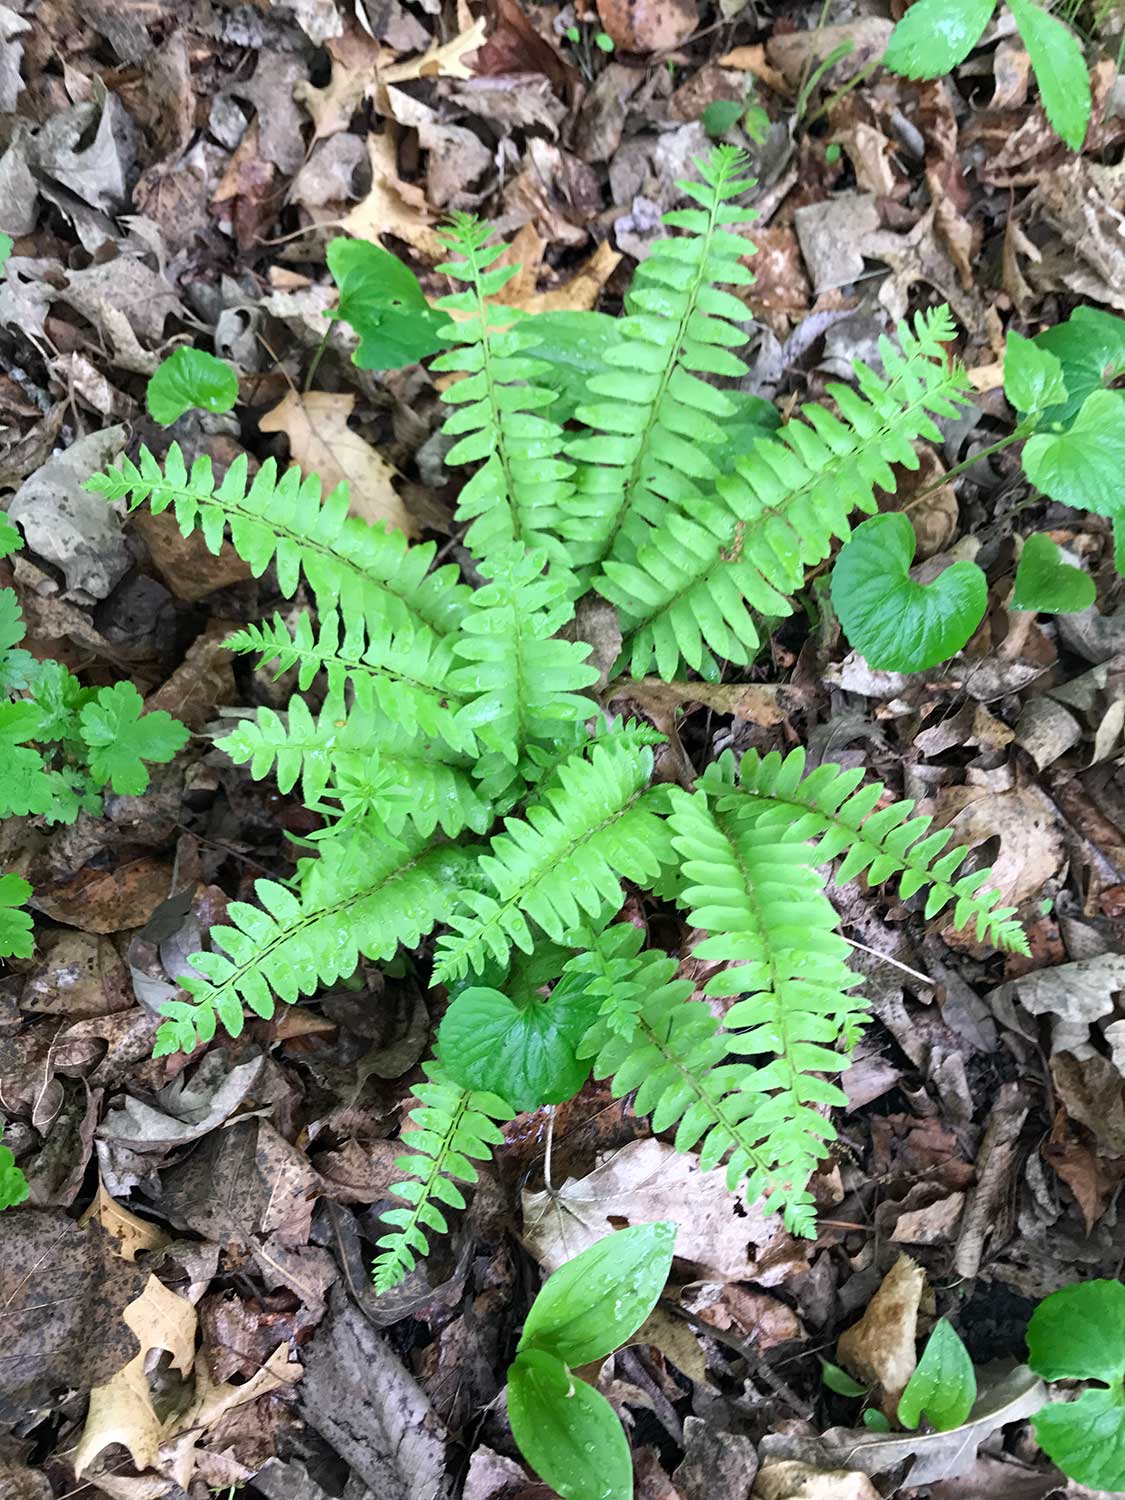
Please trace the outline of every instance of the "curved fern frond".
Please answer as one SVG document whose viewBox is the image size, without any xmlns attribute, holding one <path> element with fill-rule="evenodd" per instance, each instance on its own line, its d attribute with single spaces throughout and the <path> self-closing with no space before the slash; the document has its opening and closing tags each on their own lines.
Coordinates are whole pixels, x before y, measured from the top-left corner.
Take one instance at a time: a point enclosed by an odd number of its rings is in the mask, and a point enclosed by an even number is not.
<svg viewBox="0 0 1125 1500">
<path fill-rule="evenodd" d="M 553 941 L 562 942 L 569 930 L 590 919 L 596 921 L 621 907 L 621 880 L 653 881 L 670 854 L 666 824 L 657 814 L 667 805 L 664 787 L 645 791 L 653 767 L 650 747 L 609 742 L 595 745 L 588 758 L 575 754 L 558 769 L 558 786 L 545 791 L 543 801 L 528 808 L 525 819 L 506 819 L 505 832 L 491 839 L 492 854 L 480 858 L 477 864 L 491 890 L 464 890 L 458 910 L 445 919 L 454 931 L 439 938 L 435 958 L 434 982 L 449 982 L 473 970 L 480 974 L 489 958 L 504 963 L 513 945 L 528 953 L 535 946 L 529 918 Z"/>
<path fill-rule="evenodd" d="M 156 515 L 173 505 L 180 530 L 186 537 L 198 529 L 211 553 L 218 555 L 228 523 L 233 545 L 257 578 L 273 561 L 282 595 L 292 598 L 303 571 L 322 610 L 338 607 L 345 618 L 381 619 L 391 631 L 415 629 L 444 635 L 455 627 L 469 594 L 453 563 L 429 573 L 437 544 L 431 542 L 411 547 L 400 531 L 372 525 L 348 514 L 347 486 L 343 483 L 322 500 L 321 481 L 291 466 L 278 477 L 276 461 L 268 458 L 247 486 L 247 459 L 239 454 L 217 489 L 209 455 L 197 456 L 189 473 L 179 444 L 170 445 L 163 468 L 147 448 L 141 448 L 139 466 L 124 456 L 113 466 L 87 480 L 86 488 L 111 500 L 125 499 L 131 511 L 147 500 Z"/>
<path fill-rule="evenodd" d="M 970 387 L 963 371 L 949 365 L 943 345 L 955 335 L 947 307 L 917 314 L 913 330 L 903 323 L 898 330 L 901 352 L 886 338 L 879 341 L 886 379 L 857 361 L 859 389 L 831 384 L 840 417 L 812 403 L 771 438 L 762 438 L 715 485 L 717 498 L 681 501 L 679 510 L 646 529 L 633 560 L 608 559 L 594 587 L 621 610 L 632 673 L 642 675 L 653 665 L 665 679 L 674 677 L 681 660 L 712 678 L 717 675 L 714 657 L 744 664 L 751 660 L 759 642 L 752 612 L 775 616 L 791 613 L 788 597 L 801 587 L 806 569 L 828 557 L 834 538 L 847 539 L 852 510 L 876 511 L 875 487 L 893 493 L 896 487 L 892 463 L 916 470 L 915 438 L 942 439 L 933 416 L 953 416 Z"/>
<path fill-rule="evenodd" d="M 540 412 L 555 400 L 555 393 L 534 381 L 550 367 L 526 353 L 539 339 L 519 325 L 520 313 L 488 301 L 518 272 L 518 267 L 494 267 L 505 246 L 485 246 L 492 230 L 468 214 L 455 214 L 442 239 L 461 258 L 436 267 L 469 288 L 439 300 L 438 309 L 464 315 L 447 326 L 443 335 L 457 346 L 433 360 L 433 369 L 465 375 L 442 393 L 442 401 L 457 408 L 446 420 L 442 431 L 460 439 L 445 457 L 448 465 L 484 462 L 463 488 L 458 499 L 457 519 L 472 520 L 465 541 L 476 556 L 487 560 L 516 542 L 544 548 L 554 560 L 567 561 L 555 535 L 561 507 L 572 493 L 573 466 L 562 457 L 563 435 L 560 425 Z"/>
<path fill-rule="evenodd" d="M 762 818 L 748 800 L 732 811 L 697 793 L 691 796 L 675 789 L 671 822 L 674 848 L 682 855 L 687 886 L 680 898 L 693 924 L 710 935 L 692 949 L 694 957 L 729 964 L 705 983 L 705 996 L 741 996 L 724 1017 L 724 1040 L 729 1051 L 767 1059 L 742 1076 L 737 1095 L 727 1103 L 770 1163 L 772 1183 L 751 1178 L 750 1193 L 764 1192 L 770 1207 L 784 1207 L 787 1225 L 795 1232 L 809 1233 L 814 1208 L 806 1185 L 836 1131 L 820 1109 L 847 1103 L 842 1090 L 821 1075 L 845 1069 L 848 1060 L 832 1049 L 839 1038 L 854 1042 L 865 1014 L 861 1003 L 847 993 L 861 981 L 845 964 L 848 947 L 837 931 L 838 919 L 798 831 Z"/>
<path fill-rule="evenodd" d="M 349 683 L 360 697 L 367 694 L 382 715 L 409 732 L 440 737 L 455 753 L 475 754 L 475 738 L 456 716 L 463 703 L 449 690 L 448 679 L 454 660 L 449 636 L 441 639 L 419 632 L 392 634 L 380 622 L 371 627 L 355 619 L 342 630 L 339 612 L 330 609 L 321 617 L 317 634 L 308 614 L 301 614 L 291 631 L 278 613 L 273 621 L 247 625 L 226 638 L 226 646 L 237 653 L 257 655 L 259 668 L 273 663 L 278 676 L 296 665 L 300 691 L 306 691 L 321 672 L 325 672 L 330 694 L 341 697 Z"/>
<path fill-rule="evenodd" d="M 733 325 L 749 318 L 747 308 L 719 284 L 746 285 L 755 279 L 740 261 L 755 250 L 736 230 L 758 216 L 732 202 L 753 184 L 740 176 L 746 158 L 731 147 L 721 146 L 698 164 L 703 182 L 678 181 L 678 187 L 702 206 L 666 214 L 664 224 L 688 231 L 684 236 L 657 240 L 638 269 L 617 329 L 620 339 L 604 355 L 614 372 L 590 378 L 587 390 L 598 399 L 578 407 L 574 415 L 597 435 L 571 439 L 565 451 L 581 463 L 563 527 L 575 565 L 597 563 L 609 553 L 633 557 L 633 520 L 657 521 L 671 502 L 682 505 L 698 495 L 700 485 L 712 486 L 720 471 L 707 449 L 721 447 L 724 435 L 718 421 L 736 413 L 731 399 L 701 375 L 741 376 L 747 367 L 729 351 L 745 343 L 747 335 Z"/>
<path fill-rule="evenodd" d="M 452 1082 L 437 1063 L 426 1063 L 423 1068 L 428 1081 L 415 1091 L 422 1104 L 409 1113 L 410 1125 L 402 1134 L 402 1144 L 412 1148 L 412 1154 L 396 1158 L 396 1168 L 410 1176 L 390 1188 L 393 1193 L 406 1201 L 407 1207 L 388 1210 L 381 1217 L 396 1227 L 377 1241 L 380 1251 L 373 1264 L 374 1289 L 380 1294 L 399 1284 L 429 1250 L 425 1228 L 439 1235 L 449 1232 L 442 1206 L 464 1209 L 466 1200 L 457 1183 L 476 1184 L 479 1175 L 473 1161 L 489 1160 L 493 1147 L 503 1143 L 503 1136 L 494 1122 L 511 1120 L 515 1114 L 505 1102 L 493 1094 L 464 1090 Z"/>
<path fill-rule="evenodd" d="M 373 960 L 389 959 L 400 945 L 415 946 L 447 910 L 471 860 L 469 852 L 445 845 L 426 849 L 424 837 L 414 834 L 392 844 L 357 827 L 344 839 L 326 841 L 320 857 L 298 863 L 299 894 L 273 881 L 261 880 L 254 885 L 261 907 L 233 901 L 227 908 L 231 925 L 211 928 L 212 952 L 192 954 L 188 961 L 200 977 L 186 976 L 179 980 L 194 1002 L 168 1001 L 162 1011 L 169 1019 L 158 1029 L 156 1055 L 195 1048 L 196 1040 L 210 1041 L 220 1023 L 233 1037 L 241 1034 L 244 1004 L 267 1020 L 275 1013 L 274 995 L 289 1003 L 353 973 L 361 955 Z"/>
<path fill-rule="evenodd" d="M 977 938 L 1009 951 L 1026 954 L 1029 950 L 1026 935 L 1012 908 L 999 906 L 1000 892 L 984 888 L 991 872 L 987 869 L 955 878 L 970 851 L 964 846 L 947 849 L 953 831 L 946 829 L 930 832 L 931 816 L 911 817 L 915 802 L 903 799 L 875 811 L 886 790 L 881 782 L 862 784 L 863 769 L 842 770 L 837 764 L 824 764 L 805 775 L 805 751 L 798 747 L 783 759 L 775 751 L 763 757 L 753 750 L 744 755 L 739 770 L 739 789 L 762 805 L 759 827 L 790 826 L 796 838 L 815 840 L 818 864 L 845 855 L 833 878 L 841 886 L 862 873 L 873 887 L 897 876 L 902 900 L 928 888 L 924 916 L 931 919 L 952 904 L 954 925 L 959 929 L 975 922 Z M 710 789 L 733 779 L 733 762 L 725 757 L 708 769 L 700 784 Z"/>
<path fill-rule="evenodd" d="M 447 679 L 452 690 L 468 700 L 458 713 L 457 724 L 515 767 L 525 746 L 539 740 L 551 743 L 571 725 L 595 712 L 595 705 L 577 691 L 596 682 L 598 670 L 585 662 L 591 648 L 584 643 L 556 639 L 556 632 L 573 617 L 573 605 L 567 596 L 565 575 L 546 574 L 544 554 L 514 547 L 490 560 L 483 570 L 490 581 L 475 591 L 452 649 L 463 665 L 454 668 Z"/>
</svg>

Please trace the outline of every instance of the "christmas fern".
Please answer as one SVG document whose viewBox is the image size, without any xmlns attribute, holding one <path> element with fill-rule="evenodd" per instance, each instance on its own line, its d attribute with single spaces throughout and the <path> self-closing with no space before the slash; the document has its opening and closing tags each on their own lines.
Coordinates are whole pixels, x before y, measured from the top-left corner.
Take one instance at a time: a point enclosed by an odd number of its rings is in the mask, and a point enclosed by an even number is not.
<svg viewBox="0 0 1125 1500">
<path fill-rule="evenodd" d="M 839 385 L 771 435 L 727 451 L 734 398 L 716 382 L 739 376 L 744 306 L 728 289 L 750 281 L 741 158 L 720 147 L 683 188 L 695 205 L 667 216 L 671 233 L 640 267 L 617 330 L 566 434 L 552 414 L 565 383 L 534 321 L 496 302 L 511 274 L 485 226 L 459 216 L 450 228 L 443 371 L 453 469 L 472 468 L 458 499 L 472 589 L 426 545 L 351 518 L 343 489 L 322 500 L 319 482 L 265 463 L 250 481 L 242 459 L 217 484 L 206 458 L 190 467 L 174 444 L 162 466 L 147 450 L 90 481 L 108 499 L 169 508 L 215 552 L 225 539 L 288 599 L 304 577 L 316 609 L 239 628 L 229 647 L 297 680 L 285 712 L 259 707 L 217 741 L 233 762 L 300 795 L 319 820 L 291 883 L 259 881 L 256 905 L 236 901 L 181 981 L 186 997 L 167 1003 L 156 1051 L 190 1050 L 288 1003 L 406 951 L 443 994 L 442 1037 L 475 1036 L 471 1057 L 443 1043 L 403 1138 L 412 1148 L 374 1267 L 382 1290 L 412 1270 L 495 1144 L 509 1105 L 562 1099 L 591 1068 L 707 1169 L 724 1167 L 729 1185 L 781 1212 L 794 1232 L 816 1232 L 810 1178 L 829 1150 L 843 1096 L 836 1081 L 865 1015 L 825 880 L 898 881 L 899 896 L 1007 951 L 1025 951 L 1024 934 L 983 873 L 959 874 L 968 853 L 857 772 L 824 765 L 806 774 L 803 753 L 725 756 L 694 777 L 682 751 L 657 763 L 664 737 L 642 722 L 610 719 L 600 703 L 629 701 L 628 681 L 592 697 L 621 640 L 618 664 L 671 677 L 684 665 L 713 678 L 755 656 L 768 621 L 788 613 L 806 575 L 895 482 L 968 392 L 967 378 L 946 356 L 954 324 L 940 308 L 880 345 L 880 372 L 857 364 L 855 387 Z M 680 904 L 708 978 L 699 999 L 670 953 L 644 945 L 647 892 Z M 12 705 L 12 754 L 32 735 Z M 595 654 L 584 620 L 600 621 Z"/>
</svg>

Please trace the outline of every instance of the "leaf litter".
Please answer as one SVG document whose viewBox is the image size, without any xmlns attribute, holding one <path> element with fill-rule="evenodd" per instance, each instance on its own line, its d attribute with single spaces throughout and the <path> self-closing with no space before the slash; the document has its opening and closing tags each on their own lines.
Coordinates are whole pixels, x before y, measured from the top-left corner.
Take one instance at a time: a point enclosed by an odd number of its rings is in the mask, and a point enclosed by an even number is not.
<svg viewBox="0 0 1125 1500">
<path fill-rule="evenodd" d="M 705 6 L 682 0 L 560 8 L 297 0 L 268 7 L 118 6 L 20 0 L 0 8 L 0 227 L 15 240 L 0 286 L 0 501 L 28 549 L 0 569 L 19 594 L 33 656 L 62 659 L 94 683 L 123 678 L 194 731 L 168 779 L 66 829 L 6 826 L 4 867 L 33 876 L 37 952 L 11 962 L 0 993 L 0 1115 L 33 1194 L 0 1218 L 0 1487 L 16 1496 L 198 1497 L 233 1486 L 271 1497 L 452 1495 L 498 1500 L 527 1490 L 496 1394 L 537 1277 L 616 1227 L 668 1215 L 684 1221 L 672 1284 L 639 1343 L 601 1377 L 633 1427 L 640 1494 L 842 1500 L 960 1479 L 997 1466 L 1039 1500 L 1051 1483 L 1025 1435 L 1042 1393 L 1020 1362 L 1030 1301 L 1076 1278 L 1114 1273 L 1123 1255 L 1114 1195 L 1124 1177 L 1125 803 L 1120 767 L 1125 638 L 1112 603 L 1045 625 L 1011 610 L 1021 540 L 1038 529 L 1104 581 L 1109 533 L 1042 503 L 1032 522 L 1008 460 L 983 458 L 946 486 L 934 484 L 996 434 L 1005 330 L 1030 333 L 1082 300 L 1123 311 L 1119 82 L 1105 57 L 1092 68 L 1094 115 L 1086 155 L 1067 157 L 1045 123 L 1024 51 L 1000 24 L 947 83 L 913 84 L 877 68 L 891 26 L 879 5 Z M 155 1004 L 177 993 L 186 954 L 256 878 L 292 871 L 291 839 L 313 831 L 299 802 L 252 782 L 209 747 L 221 709 L 287 701 L 286 681 L 226 663 L 220 640 L 284 602 L 226 548 L 214 558 L 164 516 L 123 518 L 79 489 L 82 477 L 130 442 L 258 464 L 272 456 L 348 483 L 353 510 L 414 535 L 449 533 L 434 383 L 420 371 L 360 371 L 338 325 L 315 353 L 335 299 L 324 248 L 341 231 L 406 255 L 428 299 L 441 295 L 439 223 L 449 209 L 483 211 L 520 244 L 513 305 L 529 311 L 617 310 L 629 257 L 643 255 L 715 102 L 757 108 L 756 131 L 732 124 L 760 179 L 753 389 L 790 411 L 869 347 L 886 322 L 939 296 L 954 306 L 980 403 L 908 500 L 926 557 L 979 541 L 990 609 L 962 664 L 909 678 L 872 670 L 825 632 L 777 633 L 771 658 L 736 685 L 637 683 L 629 705 L 667 733 L 679 772 L 720 752 L 808 743 L 847 765 L 869 748 L 878 773 L 975 846 L 1030 922 L 1032 958 L 1005 962 L 874 891 L 846 895 L 847 935 L 864 948 L 877 1004 L 838 1149 L 815 1182 L 821 1236 L 795 1243 L 591 1085 L 574 1105 L 521 1118 L 453 1239 L 381 1310 L 363 1283 L 431 1015 L 408 978 L 360 971 L 361 988 L 251 1026 L 198 1059 L 151 1059 Z M 952 1317 L 988 1375 L 969 1421 L 953 1433 L 877 1434 L 821 1382 L 816 1349 L 830 1350 L 889 1410 L 937 1313 Z M 145 377 L 186 341 L 234 362 L 238 413 L 185 414 L 164 434 L 145 411 Z M 361 1019 L 375 1010 L 408 1018 L 397 1041 Z"/>
</svg>

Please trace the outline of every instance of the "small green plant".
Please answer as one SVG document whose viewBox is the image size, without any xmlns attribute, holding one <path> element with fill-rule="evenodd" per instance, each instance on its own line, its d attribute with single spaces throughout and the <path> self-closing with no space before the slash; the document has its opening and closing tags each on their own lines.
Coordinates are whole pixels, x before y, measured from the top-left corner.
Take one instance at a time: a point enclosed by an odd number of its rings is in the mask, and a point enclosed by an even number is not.
<svg viewBox="0 0 1125 1500">
<path fill-rule="evenodd" d="M 507 1381 L 508 1413 L 514 1438 L 526 1459 L 550 1487 L 566 1500 L 631 1500 L 633 1485 L 629 1446 L 614 1410 L 599 1392 L 572 1373 L 575 1368 L 603 1359 L 629 1341 L 654 1308 L 670 1271 L 676 1232 L 672 1222 L 637 1225 L 608 1235 L 557 1270 L 546 1282 L 530 1310 Z"/>
<path fill-rule="evenodd" d="M 571 45 L 582 76 L 590 83 L 597 72 L 596 51 L 606 55 L 611 54 L 615 51 L 615 43 L 608 33 L 588 21 L 569 25 L 562 34 Z"/>
<path fill-rule="evenodd" d="M 916 1430 L 923 1418 L 935 1432 L 952 1431 L 965 1423 L 976 1400 L 977 1392 L 976 1375 L 969 1355 L 960 1337 L 947 1319 L 941 1318 L 934 1326 L 925 1348 L 897 1404 L 895 1415 L 902 1428 Z M 837 1394 L 854 1398 L 871 1396 L 871 1391 L 838 1366 L 822 1359 L 822 1379 L 825 1386 Z M 874 1406 L 865 1408 L 862 1418 L 865 1426 L 880 1432 L 890 1432 L 891 1424 L 883 1412 Z"/>
<path fill-rule="evenodd" d="M 1064 562 L 1059 547 L 1049 536 L 1032 534 L 1024 543 L 1019 560 L 1011 604 L 1012 609 L 1048 613 L 1071 613 L 1083 611 L 1095 602 L 1096 588 L 1093 580 L 1082 570 Z"/>
<path fill-rule="evenodd" d="M 3 1144 L 4 1127 L 0 1124 L 0 1211 L 16 1206 L 27 1199 L 29 1188 L 25 1175 L 15 1164 L 14 1156 L 9 1148 Z"/>
<path fill-rule="evenodd" d="M 1085 1389 L 1076 1400 L 1048 1403 L 1032 1418 L 1036 1437 L 1044 1452 L 1072 1479 L 1095 1490 L 1125 1492 L 1125 1287 L 1119 1281 L 1102 1279 L 1068 1286 L 1048 1296 L 1036 1309 L 1030 1321 L 1027 1337 L 1030 1367 L 1048 1381 L 1075 1380 L 1100 1382 Z"/>
<path fill-rule="evenodd" d="M 1032 0 L 1008 0 L 1009 8 L 1034 69 L 1047 117 L 1059 136 L 1075 151 L 1081 148 L 1091 115 L 1091 96 L 1088 73 L 1079 40 L 1064 22 Z M 952 71 L 976 46 L 997 7 L 997 0 L 917 0 L 894 29 L 883 61 L 887 67 L 911 79 L 933 79 Z"/>
<path fill-rule="evenodd" d="M 147 384 L 147 408 L 154 420 L 164 425 L 170 425 L 190 409 L 200 409 L 215 414 L 228 412 L 238 399 L 238 383 L 236 374 L 230 365 L 208 353 L 191 347 L 180 347 L 161 363 Z"/>
<path fill-rule="evenodd" d="M 754 103 L 752 85 L 748 85 L 745 97 L 741 101 L 727 100 L 715 100 L 706 106 L 699 119 L 707 135 L 713 140 L 720 140 L 726 136 L 739 124 L 755 144 L 763 144 L 768 134 L 771 122 L 768 114 L 761 106 Z"/>
<path fill-rule="evenodd" d="M 448 321 L 444 315 L 429 305 L 416 276 L 396 257 L 377 244 L 340 237 L 331 241 L 327 248 L 327 263 L 340 292 L 338 307 L 328 317 L 347 321 L 361 338 L 353 359 L 359 368 L 373 370 L 396 368 L 429 357 L 441 347 L 439 332 Z"/>
</svg>

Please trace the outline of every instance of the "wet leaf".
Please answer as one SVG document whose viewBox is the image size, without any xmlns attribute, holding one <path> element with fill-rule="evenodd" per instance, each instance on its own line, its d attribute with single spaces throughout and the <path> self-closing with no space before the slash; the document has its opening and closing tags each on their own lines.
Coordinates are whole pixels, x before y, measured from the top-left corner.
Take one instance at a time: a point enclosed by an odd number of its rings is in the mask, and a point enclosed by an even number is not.
<svg viewBox="0 0 1125 1500">
<path fill-rule="evenodd" d="M 616 1414 L 603 1396 L 571 1373 L 563 1362 L 540 1349 L 521 1352 L 508 1373 L 508 1412 L 513 1435 L 520 1449 L 542 1479 L 565 1500 L 629 1500 L 633 1492 L 632 1467 L 628 1443 Z"/>
<path fill-rule="evenodd" d="M 972 1362 L 963 1342 L 947 1319 L 941 1318 L 935 1326 L 921 1358 L 898 1403 L 898 1417 L 904 1426 L 915 1429 L 924 1414 L 937 1431 L 944 1432 L 959 1426 L 966 1420 L 976 1398 L 976 1378 Z"/>
</svg>

